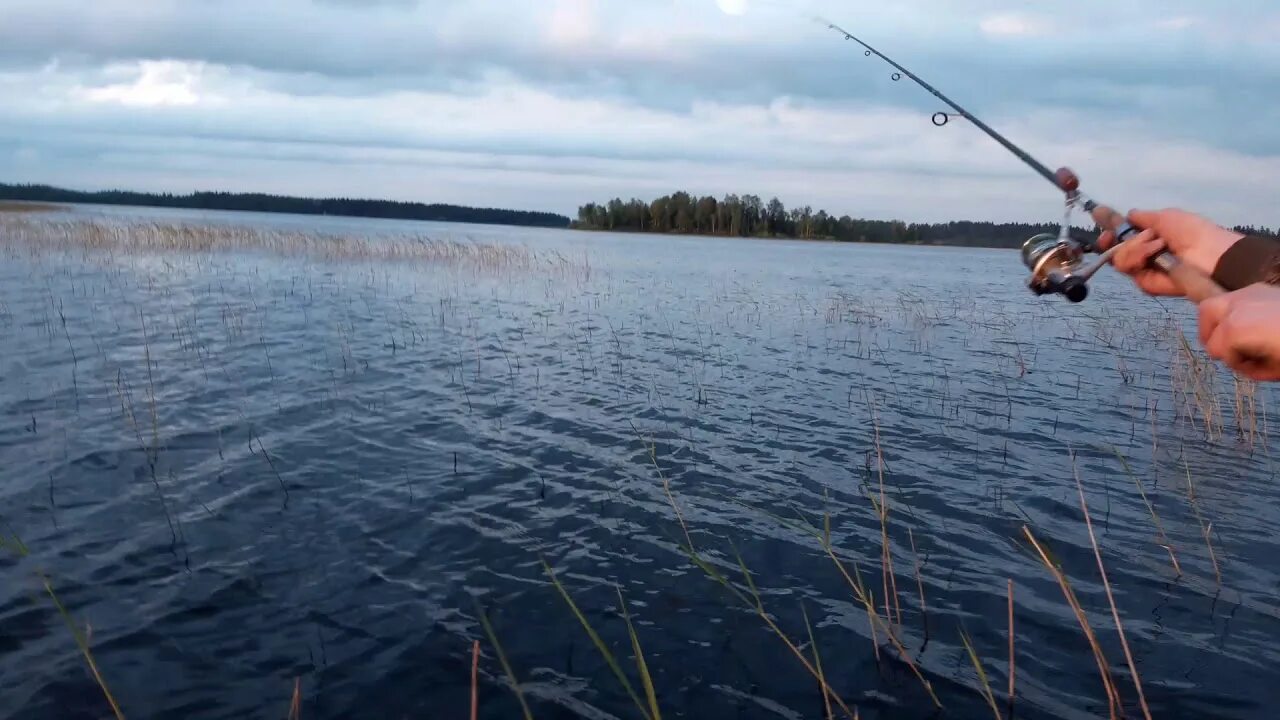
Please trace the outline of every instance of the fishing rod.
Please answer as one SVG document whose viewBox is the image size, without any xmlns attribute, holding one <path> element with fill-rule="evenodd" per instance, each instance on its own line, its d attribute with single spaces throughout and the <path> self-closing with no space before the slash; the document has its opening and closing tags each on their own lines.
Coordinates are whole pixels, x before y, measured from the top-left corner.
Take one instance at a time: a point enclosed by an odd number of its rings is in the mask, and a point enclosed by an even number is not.
<svg viewBox="0 0 1280 720">
<path fill-rule="evenodd" d="M 1058 234 L 1041 234 L 1027 240 L 1022 249 L 1023 262 L 1032 273 L 1028 285 L 1037 295 L 1060 294 L 1075 304 L 1088 297 L 1088 281 L 1110 262 L 1121 243 L 1137 235 L 1140 231 L 1130 224 L 1123 214 L 1090 198 L 1081 191 L 1079 177 L 1066 166 L 1054 171 L 907 68 L 835 23 L 821 17 L 815 17 L 816 21 L 863 47 L 865 56 L 877 56 L 895 69 L 890 78 L 896 82 L 906 76 L 955 112 L 937 112 L 931 117 L 934 126 L 943 127 L 954 117 L 965 118 L 1066 195 L 1064 218 Z M 1198 303 L 1226 292 L 1207 275 L 1165 251 L 1153 258 L 1151 263 L 1168 274 L 1188 298 Z M 1111 249 L 1104 251 L 1095 244 L 1078 241 L 1071 237 L 1071 213 L 1078 208 L 1088 213 L 1101 229 L 1111 231 L 1117 240 Z M 1093 261 L 1085 259 L 1089 252 L 1100 253 Z"/>
</svg>

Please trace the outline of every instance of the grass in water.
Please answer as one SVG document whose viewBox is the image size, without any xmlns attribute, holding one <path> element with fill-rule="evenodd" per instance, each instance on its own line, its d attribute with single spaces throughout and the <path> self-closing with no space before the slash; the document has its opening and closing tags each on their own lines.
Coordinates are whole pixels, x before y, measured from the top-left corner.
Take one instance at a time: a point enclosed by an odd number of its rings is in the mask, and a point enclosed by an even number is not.
<svg viewBox="0 0 1280 720">
<path fill-rule="evenodd" d="M 657 720 L 650 712 L 645 703 L 639 696 L 606 643 L 602 639 L 579 608 L 563 585 L 558 579 L 549 563 L 543 558 L 542 563 L 545 572 L 553 585 L 579 622 L 593 644 L 597 649 L 608 666 L 637 707 L 643 717 L 647 720 Z"/>
<path fill-rule="evenodd" d="M 85 660 L 90 671 L 117 719 L 123 720 L 125 716 L 102 675 L 95 660 L 90 647 L 88 635 L 79 628 L 55 592 L 49 579 L 42 571 L 36 571 L 48 595 L 71 632 L 75 642 Z"/>
<path fill-rule="evenodd" d="M 478 720 L 478 706 L 479 702 L 478 681 L 478 672 L 480 653 L 480 641 L 474 641 L 472 647 L 471 681 L 470 702 L 470 716 L 471 720 Z"/>
<path fill-rule="evenodd" d="M 1215 575 L 1217 585 L 1220 589 L 1222 585 L 1222 575 L 1212 541 L 1212 523 L 1206 524 L 1198 505 L 1194 484 L 1188 462 L 1184 459 L 1184 467 L 1186 479 L 1188 500 L 1202 532 Z"/>
<path fill-rule="evenodd" d="M 1183 574 L 1175 553 L 1172 543 L 1167 536 L 1162 523 L 1147 495 L 1140 480 L 1133 471 L 1126 459 L 1115 446 L 1111 446 L 1114 453 L 1120 461 L 1126 473 L 1133 481 L 1151 517 L 1157 532 L 1158 543 L 1168 552 L 1177 578 Z"/>
<path fill-rule="evenodd" d="M 301 720 L 301 711 L 302 699 L 300 678 L 295 678 L 294 683 L 289 710 L 287 717 L 288 720 Z"/>
<path fill-rule="evenodd" d="M 815 635 L 806 609 L 803 603 L 801 603 L 801 611 L 805 624 L 813 654 L 813 662 L 817 672 L 820 685 L 824 689 L 828 684 L 826 680 L 821 661 L 821 657 Z M 833 720 L 834 717 L 829 696 L 825 691 L 822 692 L 826 716 L 827 720 Z"/>
<path fill-rule="evenodd" d="M 1141 682 L 1124 630 L 1093 527 L 1083 488 L 1083 484 L 1077 468 L 1074 453 L 1072 453 L 1072 467 L 1083 514 L 1098 568 L 1126 660 L 1139 700 L 1145 720 L 1152 720 Z"/>
<path fill-rule="evenodd" d="M 490 622 L 483 610 L 478 609 L 477 613 L 483 629 L 493 648 L 509 684 L 521 708 L 525 720 L 533 720 L 533 716 L 524 695 L 519 682 Z"/>
<path fill-rule="evenodd" d="M 877 661 L 879 661 L 877 626 L 897 652 L 901 658 L 925 689 L 937 709 L 944 709 L 931 684 L 920 669 L 895 632 L 891 618 L 881 618 L 875 606 L 874 594 L 864 585 L 858 565 L 854 562 L 854 573 L 857 577 L 856 581 L 837 554 L 834 547 L 828 540 L 826 535 L 805 522 L 795 521 L 758 508 L 752 508 L 742 503 L 737 504 L 763 514 L 786 526 L 800 531 L 817 539 L 824 552 L 832 561 L 850 588 L 858 602 L 867 608 L 873 643 L 876 650 Z"/>
<path fill-rule="evenodd" d="M 1105 655 L 1083 609 L 1059 564 L 1053 560 L 1049 552 L 1037 539 L 1028 526 L 1024 525 L 1023 532 L 1041 560 L 1059 585 L 1069 606 L 1072 610 L 1093 652 L 1108 701 L 1110 718 L 1116 718 L 1121 704 Z"/>
<path fill-rule="evenodd" d="M 857 715 L 829 685 L 822 674 L 809 660 L 794 641 L 785 634 L 766 610 L 755 586 L 750 573 L 741 557 L 737 557 L 739 566 L 744 571 L 744 580 L 751 594 L 745 593 L 712 565 L 697 554 L 689 553 L 690 560 L 713 580 L 730 592 L 735 598 L 751 609 L 784 644 L 811 675 L 818 680 L 823 692 L 830 697 L 848 718 L 856 719 Z"/>
<path fill-rule="evenodd" d="M 640 641 L 620 587 L 615 585 L 619 603 L 631 642 L 638 671 L 649 707 L 650 713 L 654 720 L 661 720 L 661 714 L 657 699 L 656 689 L 648 668 Z"/>
<path fill-rule="evenodd" d="M 1008 611 L 1008 679 L 1007 702 L 1010 717 L 1013 716 L 1016 694 L 1016 668 L 1014 618 L 1014 585 L 1012 579 L 1008 579 L 1007 583 Z"/>
<path fill-rule="evenodd" d="M 996 720 L 1002 719 L 988 676 L 968 634 L 962 626 L 960 630 L 960 636 L 980 683 L 983 696 L 991 709 Z"/>
<path fill-rule="evenodd" d="M 87 632 L 80 629 L 58 596 L 50 580 L 43 570 L 36 569 L 36 574 L 51 601 L 66 624 L 90 672 L 103 694 L 116 720 L 124 720 L 125 716 L 99 669 L 90 646 L 90 637 L 91 629 Z M 0 546 L 13 552 L 20 558 L 30 557 L 30 550 L 16 533 L 9 530 L 10 538 L 0 538 Z"/>
</svg>

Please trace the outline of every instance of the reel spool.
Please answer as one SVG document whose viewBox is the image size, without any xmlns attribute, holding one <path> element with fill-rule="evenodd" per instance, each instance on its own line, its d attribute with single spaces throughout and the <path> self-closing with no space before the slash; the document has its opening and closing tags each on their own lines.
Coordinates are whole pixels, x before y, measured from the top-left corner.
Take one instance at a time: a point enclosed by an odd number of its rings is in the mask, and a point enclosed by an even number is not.
<svg viewBox="0 0 1280 720">
<path fill-rule="evenodd" d="M 1098 270 L 1097 266 L 1085 268 L 1085 250 L 1081 245 L 1069 239 L 1064 239 L 1054 234 L 1044 233 L 1028 239 L 1022 247 L 1022 260 L 1032 274 L 1028 284 L 1031 290 L 1039 295 L 1062 294 L 1072 303 L 1080 303 L 1088 297 L 1087 281 Z"/>
</svg>

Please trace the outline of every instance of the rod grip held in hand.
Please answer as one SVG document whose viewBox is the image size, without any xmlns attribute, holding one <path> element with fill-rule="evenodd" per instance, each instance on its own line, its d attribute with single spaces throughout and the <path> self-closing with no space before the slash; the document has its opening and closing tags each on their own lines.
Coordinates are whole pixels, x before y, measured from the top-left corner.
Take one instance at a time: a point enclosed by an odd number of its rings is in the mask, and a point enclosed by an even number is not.
<svg viewBox="0 0 1280 720">
<path fill-rule="evenodd" d="M 1198 304 L 1227 292 L 1208 275 L 1196 268 L 1180 261 L 1172 253 L 1164 252 L 1152 259 L 1152 264 L 1165 272 L 1181 289 L 1187 298 Z M 1128 222 L 1124 215 L 1109 207 L 1102 205 L 1097 205 L 1091 209 L 1090 214 L 1101 229 L 1115 232 L 1117 242 L 1122 242 L 1137 232 Z"/>
<path fill-rule="evenodd" d="M 1170 277 L 1182 290 L 1185 296 L 1197 304 L 1226 293 L 1212 278 L 1191 265 L 1180 261 L 1172 253 L 1164 252 L 1152 259 L 1152 264 L 1164 270 Z"/>
</svg>

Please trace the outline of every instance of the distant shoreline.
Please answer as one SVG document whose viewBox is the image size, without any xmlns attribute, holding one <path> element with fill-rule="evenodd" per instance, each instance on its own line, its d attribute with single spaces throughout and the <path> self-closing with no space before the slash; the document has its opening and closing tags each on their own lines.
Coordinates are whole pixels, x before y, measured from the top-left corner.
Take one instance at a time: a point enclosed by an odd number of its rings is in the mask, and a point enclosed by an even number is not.
<svg viewBox="0 0 1280 720">
<path fill-rule="evenodd" d="M 305 198 L 254 193 L 198 192 L 181 195 L 113 190 L 92 192 L 72 190 L 44 185 L 0 184 L 0 203 L 51 204 L 76 204 L 277 213 L 303 215 L 321 215 L 346 217 L 504 225 L 526 227 L 569 228 L 571 218 L 553 213 L 394 201 L 344 198 Z"/>
<path fill-rule="evenodd" d="M 1047 232 L 1057 232 L 1057 227 L 1026 225 L 1014 230 L 1015 235 L 1010 238 L 1006 229 L 1003 236 L 961 241 L 946 238 L 909 241 L 897 241 L 873 236 L 862 239 L 844 239 L 833 236 L 798 237 L 785 235 L 733 235 L 720 233 L 688 232 L 671 230 L 660 232 L 630 228 L 604 229 L 573 224 L 569 229 L 586 233 L 617 234 L 639 236 L 680 237 L 734 240 L 757 240 L 771 242 L 817 243 L 843 245 L 865 245 L 940 248 L 1014 250 L 1020 248 L 1023 241 L 1038 233 Z M 1077 228 L 1072 233 L 1079 238 L 1094 238 L 1097 234 Z"/>
</svg>

